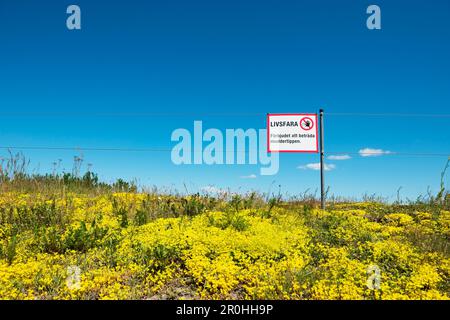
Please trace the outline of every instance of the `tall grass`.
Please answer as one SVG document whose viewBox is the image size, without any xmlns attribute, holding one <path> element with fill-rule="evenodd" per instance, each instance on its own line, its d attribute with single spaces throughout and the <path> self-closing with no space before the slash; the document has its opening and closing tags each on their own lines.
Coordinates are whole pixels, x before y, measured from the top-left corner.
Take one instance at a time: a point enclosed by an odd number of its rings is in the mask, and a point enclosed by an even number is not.
<svg viewBox="0 0 450 320">
<path fill-rule="evenodd" d="M 205 210 L 216 207 L 220 209 L 225 203 L 237 211 L 241 209 L 267 207 L 269 212 L 276 206 L 283 206 L 288 207 L 300 205 L 311 207 L 317 207 L 321 204 L 317 190 L 308 189 L 301 193 L 292 195 L 282 194 L 280 185 L 277 193 L 272 193 L 270 189 L 267 193 L 251 192 L 237 194 L 228 190 L 223 190 L 219 193 L 213 194 L 207 192 L 199 193 L 189 193 L 187 189 L 185 195 L 173 190 L 164 191 L 155 187 L 151 189 L 144 187 L 139 188 L 135 182 L 130 182 L 120 179 L 110 183 L 101 181 L 96 173 L 91 171 L 91 164 L 87 164 L 87 170 L 82 174 L 83 156 L 75 156 L 71 172 L 58 172 L 61 160 L 53 163 L 53 169 L 51 174 L 30 173 L 29 167 L 30 161 L 21 152 L 15 153 L 8 151 L 7 157 L 0 157 L 0 192 L 13 191 L 27 193 L 39 193 L 50 196 L 61 196 L 68 192 L 96 195 L 109 194 L 116 192 L 141 192 L 153 195 L 168 195 L 170 199 L 177 199 L 181 203 L 160 203 L 161 209 L 156 211 L 160 212 L 164 211 L 172 216 L 185 215 L 190 216 L 199 214 Z M 414 199 L 402 200 L 400 196 L 401 186 L 397 191 L 397 199 L 392 203 L 393 210 L 419 210 L 438 211 L 442 209 L 450 210 L 450 192 L 445 187 L 445 178 L 450 165 L 450 157 L 446 163 L 440 175 L 440 189 L 436 195 L 429 190 L 426 195 L 421 195 Z M 364 194 L 360 199 L 336 196 L 330 193 L 328 188 L 326 194 L 327 205 L 332 209 L 335 204 L 359 202 L 367 202 L 389 204 L 388 199 L 376 194 Z M 140 212 L 140 220 L 145 221 L 144 212 Z M 155 210 L 152 206 L 151 210 Z"/>
<path fill-rule="evenodd" d="M 21 152 L 14 154 L 8 150 L 8 156 L 0 159 L 0 192 L 14 191 L 28 193 L 34 193 L 39 192 L 45 194 L 53 195 L 64 193 L 68 191 L 92 194 L 100 194 L 110 192 L 137 192 L 137 187 L 135 183 L 126 181 L 119 179 L 112 183 L 101 182 L 96 173 L 91 172 L 89 165 L 88 170 L 82 175 L 81 170 L 83 161 L 82 157 L 74 156 L 74 164 L 71 172 L 64 172 L 58 173 L 57 168 L 60 162 L 54 162 L 53 172 L 49 174 L 30 173 L 29 169 L 30 161 Z"/>
</svg>

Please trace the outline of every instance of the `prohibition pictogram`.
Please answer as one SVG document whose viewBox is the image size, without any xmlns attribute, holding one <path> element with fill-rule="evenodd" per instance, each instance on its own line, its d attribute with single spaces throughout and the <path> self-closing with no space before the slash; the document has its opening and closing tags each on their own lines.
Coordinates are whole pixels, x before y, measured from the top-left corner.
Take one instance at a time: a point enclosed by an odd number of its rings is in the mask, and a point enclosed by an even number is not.
<svg viewBox="0 0 450 320">
<path fill-rule="evenodd" d="M 302 129 L 307 131 L 312 129 L 314 127 L 314 123 L 312 119 L 308 117 L 303 117 L 300 121 L 300 126 Z"/>
</svg>

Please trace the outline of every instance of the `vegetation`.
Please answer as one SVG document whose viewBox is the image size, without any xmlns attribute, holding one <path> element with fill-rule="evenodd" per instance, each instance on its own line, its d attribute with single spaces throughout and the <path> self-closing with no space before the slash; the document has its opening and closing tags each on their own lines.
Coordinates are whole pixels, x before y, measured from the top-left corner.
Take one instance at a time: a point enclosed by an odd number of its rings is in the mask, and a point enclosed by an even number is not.
<svg viewBox="0 0 450 320">
<path fill-rule="evenodd" d="M 26 174 L 21 168 L 22 162 L 16 160 L 17 166 L 2 164 L 0 203 L 0 299 L 449 299 L 450 272 L 449 242 L 450 232 L 450 196 L 443 190 L 437 197 L 419 198 L 416 202 L 386 204 L 367 198 L 365 202 L 331 201 L 326 211 L 320 210 L 314 197 L 306 194 L 297 199 L 283 200 L 280 196 L 223 194 L 217 197 L 206 194 L 182 195 L 163 194 L 156 192 L 139 192 L 134 184 L 120 181 L 110 184 L 99 182 L 96 175 L 89 172 L 82 176 L 75 172 L 42 176 Z M 381 276 L 379 289 L 367 285 L 374 265 L 379 268 Z M 79 278 L 73 275 L 74 268 L 80 270 Z"/>
</svg>

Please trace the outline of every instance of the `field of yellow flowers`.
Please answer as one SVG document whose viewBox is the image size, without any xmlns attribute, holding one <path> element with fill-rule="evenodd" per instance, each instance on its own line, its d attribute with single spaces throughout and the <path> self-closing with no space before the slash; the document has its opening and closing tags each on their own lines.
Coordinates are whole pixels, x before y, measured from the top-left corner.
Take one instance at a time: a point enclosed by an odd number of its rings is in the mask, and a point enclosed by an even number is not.
<svg viewBox="0 0 450 320">
<path fill-rule="evenodd" d="M 438 207 L 433 209 L 375 203 L 335 203 L 324 212 L 312 204 L 296 202 L 260 202 L 251 197 L 235 196 L 230 202 L 203 195 L 181 196 L 131 192 L 108 192 L 96 194 L 63 191 L 58 193 L 10 191 L 0 192 L 0 299 L 449 299 L 450 264 L 448 245 L 450 234 L 450 212 Z M 379 286 L 370 285 L 373 267 L 379 271 Z"/>
</svg>

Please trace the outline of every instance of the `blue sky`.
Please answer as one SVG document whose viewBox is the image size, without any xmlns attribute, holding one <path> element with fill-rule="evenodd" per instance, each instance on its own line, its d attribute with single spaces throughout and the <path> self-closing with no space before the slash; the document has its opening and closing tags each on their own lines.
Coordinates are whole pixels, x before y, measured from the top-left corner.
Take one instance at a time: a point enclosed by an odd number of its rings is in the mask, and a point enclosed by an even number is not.
<svg viewBox="0 0 450 320">
<path fill-rule="evenodd" d="M 169 139 L 173 130 L 179 128 L 193 129 L 193 120 L 202 120 L 204 128 L 264 128 L 266 112 L 317 112 L 321 106 L 328 113 L 419 113 L 450 114 L 450 1 L 274 1 L 259 0 L 193 1 L 47 1 L 1 0 L 0 8 L 0 146 L 16 146 L 154 148 L 171 149 L 175 144 Z M 364 193 L 375 193 L 392 198 L 401 185 L 404 198 L 426 193 L 428 186 L 436 193 L 446 157 L 415 157 L 387 155 L 376 157 L 360 157 L 356 152 L 366 147 L 406 153 L 450 153 L 450 117 L 381 117 L 325 115 L 326 151 L 353 152 L 351 160 L 327 162 L 336 166 L 325 175 L 331 193 L 344 196 L 359 196 Z M 279 174 L 272 176 L 259 176 L 260 165 L 211 166 L 175 166 L 170 159 L 170 152 L 127 152 L 83 151 L 85 163 L 90 163 L 102 179 L 109 181 L 115 178 L 137 179 L 142 184 L 184 190 L 195 191 L 207 185 L 234 190 L 256 189 L 264 192 L 281 184 L 282 191 L 294 194 L 319 187 L 319 171 L 297 168 L 318 162 L 318 155 L 281 154 Z M 74 151 L 25 150 L 24 154 L 31 159 L 31 167 L 42 172 L 50 171 L 52 162 L 62 158 L 62 169 L 71 170 Z M 69 4 L 78 4 L 82 11 L 82 30 L 70 31 L 65 27 L 66 9 Z M 379 5 L 382 12 L 382 30 L 368 30 L 366 8 L 371 4 Z M 153 113 L 192 113 L 196 116 L 135 117 L 104 116 L 105 113 Z M 209 113 L 262 114 L 217 117 Z M 241 178 L 255 174 L 254 180 Z"/>
</svg>

